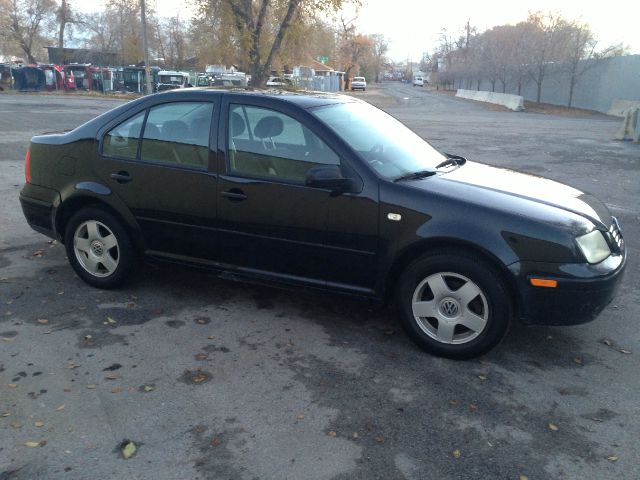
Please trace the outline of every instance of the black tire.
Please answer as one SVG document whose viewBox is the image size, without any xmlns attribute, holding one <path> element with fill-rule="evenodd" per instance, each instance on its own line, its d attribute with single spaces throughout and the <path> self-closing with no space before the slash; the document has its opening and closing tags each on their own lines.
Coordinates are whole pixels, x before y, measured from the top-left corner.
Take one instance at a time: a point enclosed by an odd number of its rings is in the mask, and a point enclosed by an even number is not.
<svg viewBox="0 0 640 480">
<path fill-rule="evenodd" d="M 423 349 L 435 355 L 455 359 L 468 359 L 484 354 L 496 346 L 507 333 L 512 313 L 512 305 L 507 287 L 499 274 L 490 264 L 468 252 L 451 250 L 425 255 L 417 259 L 406 268 L 401 277 L 396 292 L 396 298 L 403 328 L 414 342 Z M 439 288 L 440 280 L 444 281 L 443 294 L 435 295 L 431 287 Z M 426 316 L 414 315 L 414 297 L 416 311 L 424 306 Z M 451 335 L 450 343 L 439 338 L 448 338 L 447 329 Z M 471 324 L 472 329 L 461 323 Z M 474 297 L 476 287 L 479 293 Z"/>
<path fill-rule="evenodd" d="M 65 246 L 68 259 L 71 265 L 79 277 L 89 285 L 103 289 L 112 289 L 119 286 L 134 273 L 137 266 L 137 258 L 128 233 L 119 220 L 112 214 L 98 207 L 87 207 L 74 214 L 67 223 L 65 230 Z M 84 235 L 88 236 L 86 240 L 91 246 L 87 252 L 80 251 L 80 247 L 76 248 L 76 233 L 78 233 L 78 242 L 84 240 Z M 87 227 L 92 224 L 97 226 L 98 235 L 93 241 Z M 89 264 L 97 264 L 96 273 L 89 272 Z M 94 246 L 95 239 L 105 241 Z M 98 251 L 101 256 L 95 256 L 94 251 Z M 110 246 L 115 238 L 116 246 Z M 113 234 L 113 239 L 108 235 Z"/>
</svg>

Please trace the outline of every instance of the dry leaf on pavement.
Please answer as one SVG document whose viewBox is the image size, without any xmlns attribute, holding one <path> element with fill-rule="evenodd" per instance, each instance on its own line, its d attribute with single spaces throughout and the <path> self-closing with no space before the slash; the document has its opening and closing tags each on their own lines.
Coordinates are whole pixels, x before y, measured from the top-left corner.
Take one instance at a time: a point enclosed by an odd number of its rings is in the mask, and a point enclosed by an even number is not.
<svg viewBox="0 0 640 480">
<path fill-rule="evenodd" d="M 122 446 L 122 448 L 121 452 L 124 459 L 128 459 L 135 455 L 137 448 L 134 442 L 130 441 L 127 442 L 127 443 Z"/>
<path fill-rule="evenodd" d="M 461 451 L 458 449 L 457 449 L 453 451 L 453 457 L 457 459 L 459 459 L 461 456 Z"/>
<path fill-rule="evenodd" d="M 559 428 L 556 424 L 550 423 L 549 422 L 548 427 L 549 429 L 553 431 L 558 431 L 559 429 Z"/>
</svg>

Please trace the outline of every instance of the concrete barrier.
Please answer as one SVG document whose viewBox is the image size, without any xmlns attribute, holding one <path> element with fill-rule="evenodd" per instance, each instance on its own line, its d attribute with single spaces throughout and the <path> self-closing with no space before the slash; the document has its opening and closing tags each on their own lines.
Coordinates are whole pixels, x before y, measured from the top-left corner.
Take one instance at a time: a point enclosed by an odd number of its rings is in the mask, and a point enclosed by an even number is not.
<svg viewBox="0 0 640 480">
<path fill-rule="evenodd" d="M 612 101 L 611 106 L 607 113 L 609 115 L 621 117 L 625 117 L 628 111 L 638 108 L 640 108 L 640 101 L 634 100 L 624 100 L 616 99 Z"/>
<path fill-rule="evenodd" d="M 640 108 L 627 110 L 623 124 L 614 138 L 618 140 L 640 142 L 640 121 L 639 123 Z"/>
<path fill-rule="evenodd" d="M 457 97 L 501 105 L 515 111 L 524 111 L 524 100 L 522 96 L 517 95 L 500 93 L 485 91 L 458 89 L 456 95 Z"/>
</svg>

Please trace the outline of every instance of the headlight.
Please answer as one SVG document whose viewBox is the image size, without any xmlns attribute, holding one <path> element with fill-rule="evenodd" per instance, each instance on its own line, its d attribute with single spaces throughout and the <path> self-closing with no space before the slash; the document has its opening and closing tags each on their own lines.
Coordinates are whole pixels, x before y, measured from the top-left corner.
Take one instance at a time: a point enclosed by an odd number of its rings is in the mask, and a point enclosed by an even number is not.
<svg viewBox="0 0 640 480">
<path fill-rule="evenodd" d="M 611 253 L 610 249 L 602 233 L 598 230 L 593 230 L 592 232 L 576 238 L 576 241 L 580 249 L 588 262 L 592 264 L 598 263 L 608 257 Z"/>
</svg>

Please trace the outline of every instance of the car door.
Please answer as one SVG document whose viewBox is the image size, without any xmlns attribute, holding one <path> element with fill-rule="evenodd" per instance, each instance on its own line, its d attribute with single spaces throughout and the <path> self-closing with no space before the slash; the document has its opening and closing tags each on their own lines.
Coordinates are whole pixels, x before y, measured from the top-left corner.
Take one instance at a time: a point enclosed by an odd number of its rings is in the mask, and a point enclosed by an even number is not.
<svg viewBox="0 0 640 480">
<path fill-rule="evenodd" d="M 375 248 L 370 239 L 377 240 L 376 234 L 369 235 L 371 229 L 377 230 L 377 208 L 367 199 L 361 199 L 357 193 L 337 196 L 326 189 L 308 187 L 305 182 L 308 169 L 322 165 L 336 165 L 352 174 L 338 154 L 294 111 L 284 112 L 273 105 L 251 99 L 230 96 L 223 104 L 223 115 L 227 124 L 226 131 L 222 131 L 219 141 L 226 143 L 224 169 L 218 181 L 219 204 L 218 209 L 220 261 L 243 269 L 273 274 L 285 280 L 370 290 L 376 275 L 369 275 L 376 262 Z M 346 217 L 337 210 L 358 216 L 358 201 L 367 202 L 361 214 L 370 221 L 365 227 L 357 219 Z M 362 237 L 367 237 L 367 246 L 362 243 Z"/>
<path fill-rule="evenodd" d="M 216 250 L 215 239 L 216 203 L 216 173 L 209 173 L 209 165 L 216 139 L 211 134 L 211 126 L 215 123 L 216 103 L 211 101 L 185 101 L 158 104 L 141 111 L 113 127 L 105 133 L 101 143 L 100 158 L 96 166 L 97 172 L 121 200 L 128 206 L 141 228 L 148 253 L 189 258 L 214 259 Z"/>
</svg>

